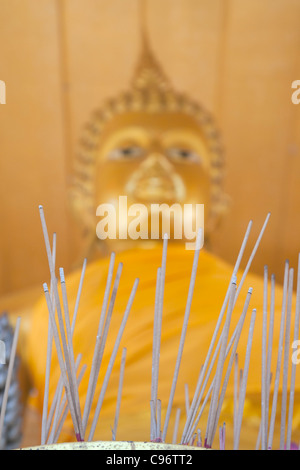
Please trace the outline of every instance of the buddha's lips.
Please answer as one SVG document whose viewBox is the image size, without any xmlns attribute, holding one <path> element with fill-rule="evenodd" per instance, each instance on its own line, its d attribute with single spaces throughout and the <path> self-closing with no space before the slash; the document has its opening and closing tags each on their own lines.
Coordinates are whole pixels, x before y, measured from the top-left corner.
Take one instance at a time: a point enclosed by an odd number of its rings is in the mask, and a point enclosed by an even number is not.
<svg viewBox="0 0 300 470">
<path fill-rule="evenodd" d="M 182 186 L 179 190 L 178 185 L 175 180 L 171 177 L 164 178 L 151 176 L 153 177 L 147 178 L 142 178 L 135 182 L 135 184 L 129 184 L 129 189 L 132 196 L 137 200 L 151 202 L 179 202 L 182 200 L 183 192 Z"/>
<path fill-rule="evenodd" d="M 139 187 L 134 191 L 132 195 L 134 196 L 136 200 L 151 202 L 158 202 L 177 201 L 178 199 L 175 189 L 167 189 L 164 187 L 143 186 L 145 187 Z"/>
</svg>

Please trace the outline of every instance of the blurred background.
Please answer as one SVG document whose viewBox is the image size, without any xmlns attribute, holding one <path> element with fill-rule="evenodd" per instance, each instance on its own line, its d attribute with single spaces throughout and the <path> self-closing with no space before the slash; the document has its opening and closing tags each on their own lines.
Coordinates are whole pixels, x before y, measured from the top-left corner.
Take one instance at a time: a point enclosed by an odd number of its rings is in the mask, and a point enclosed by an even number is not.
<svg viewBox="0 0 300 470">
<path fill-rule="evenodd" d="M 58 259 L 67 271 L 72 269 L 82 247 L 81 233 L 73 219 L 68 206 L 67 191 L 72 171 L 72 163 L 84 125 L 89 119 L 91 112 L 107 98 L 115 95 L 128 87 L 140 50 L 139 0 L 0 0 L 0 79 L 6 82 L 6 105 L 0 105 L 0 295 L 5 296 L 48 281 L 48 269 L 39 217 L 38 204 L 44 204 L 49 231 L 58 233 Z M 206 107 L 213 115 L 222 134 L 226 157 L 225 190 L 232 200 L 228 213 L 219 229 L 213 234 L 210 250 L 229 262 L 234 263 L 249 219 L 253 219 L 254 227 L 251 239 L 253 243 L 269 210 L 272 215 L 252 270 L 261 274 L 266 263 L 281 281 L 286 257 L 295 267 L 300 247 L 300 107 L 291 103 L 292 82 L 300 77 L 300 0 L 147 0 L 147 27 L 151 45 L 159 61 L 176 89 L 185 92 Z"/>
</svg>

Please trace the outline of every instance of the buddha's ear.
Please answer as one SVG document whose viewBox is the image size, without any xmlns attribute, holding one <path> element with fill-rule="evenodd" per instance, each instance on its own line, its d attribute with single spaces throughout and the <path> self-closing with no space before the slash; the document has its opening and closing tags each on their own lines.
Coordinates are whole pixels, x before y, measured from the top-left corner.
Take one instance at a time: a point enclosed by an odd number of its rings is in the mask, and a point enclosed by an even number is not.
<svg viewBox="0 0 300 470">
<path fill-rule="evenodd" d="M 87 197 L 87 188 L 86 188 L 78 182 L 69 188 L 68 195 L 68 206 L 71 212 L 75 219 L 78 223 L 81 229 L 81 233 L 83 238 L 85 239 L 89 237 L 91 232 L 96 225 L 96 215 L 93 211 L 93 205 L 91 199 L 93 198 Z"/>
<path fill-rule="evenodd" d="M 219 228 L 230 209 L 232 202 L 231 198 L 226 194 L 222 192 L 217 201 L 213 203 L 213 207 L 208 215 L 207 220 L 205 220 L 205 241 L 209 243 L 210 238 L 213 233 Z"/>
<path fill-rule="evenodd" d="M 220 219 L 222 219 L 226 216 L 229 211 L 231 206 L 232 206 L 232 200 L 230 196 L 224 193 L 223 192 L 219 202 L 217 206 L 217 211 L 218 209 Z"/>
</svg>

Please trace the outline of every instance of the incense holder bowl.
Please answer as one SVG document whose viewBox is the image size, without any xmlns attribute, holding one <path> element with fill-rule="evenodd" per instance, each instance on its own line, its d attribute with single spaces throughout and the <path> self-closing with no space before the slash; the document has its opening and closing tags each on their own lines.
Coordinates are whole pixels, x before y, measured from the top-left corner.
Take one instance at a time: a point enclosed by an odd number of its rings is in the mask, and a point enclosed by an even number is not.
<svg viewBox="0 0 300 470">
<path fill-rule="evenodd" d="M 125 441 L 96 441 L 94 442 L 77 442 L 48 445 L 31 447 L 21 448 L 18 450 L 64 450 L 62 451 L 71 450 L 94 450 L 98 451 L 105 450 L 115 451 L 124 450 L 128 451 L 129 450 L 142 450 L 163 451 L 167 450 L 172 451 L 184 450 L 182 451 L 207 450 L 206 448 L 182 445 L 168 444 L 163 443 L 147 442 Z"/>
</svg>

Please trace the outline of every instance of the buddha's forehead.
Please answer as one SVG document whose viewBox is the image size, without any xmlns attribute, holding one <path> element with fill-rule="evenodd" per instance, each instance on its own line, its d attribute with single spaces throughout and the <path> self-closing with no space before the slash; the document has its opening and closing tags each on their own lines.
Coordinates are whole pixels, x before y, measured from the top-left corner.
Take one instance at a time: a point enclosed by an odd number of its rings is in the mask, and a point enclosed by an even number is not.
<svg viewBox="0 0 300 470">
<path fill-rule="evenodd" d="M 187 140 L 189 136 L 192 138 L 196 136 L 203 140 L 203 134 L 199 123 L 191 116 L 182 112 L 162 111 L 156 112 L 138 111 L 130 111 L 114 116 L 106 125 L 103 130 L 101 139 L 102 143 L 111 138 L 133 138 L 137 136 L 150 138 L 154 137 L 162 139 L 174 134 L 185 136 Z"/>
<path fill-rule="evenodd" d="M 161 111 L 157 112 L 135 111 L 130 111 L 114 116 L 104 127 L 100 138 L 98 154 L 101 162 L 111 149 L 127 145 L 141 145 L 150 148 L 152 144 L 158 145 L 162 147 L 179 146 L 183 148 L 189 148 L 201 153 L 202 155 L 207 153 L 207 143 L 200 125 L 195 118 L 182 112 Z"/>
</svg>

